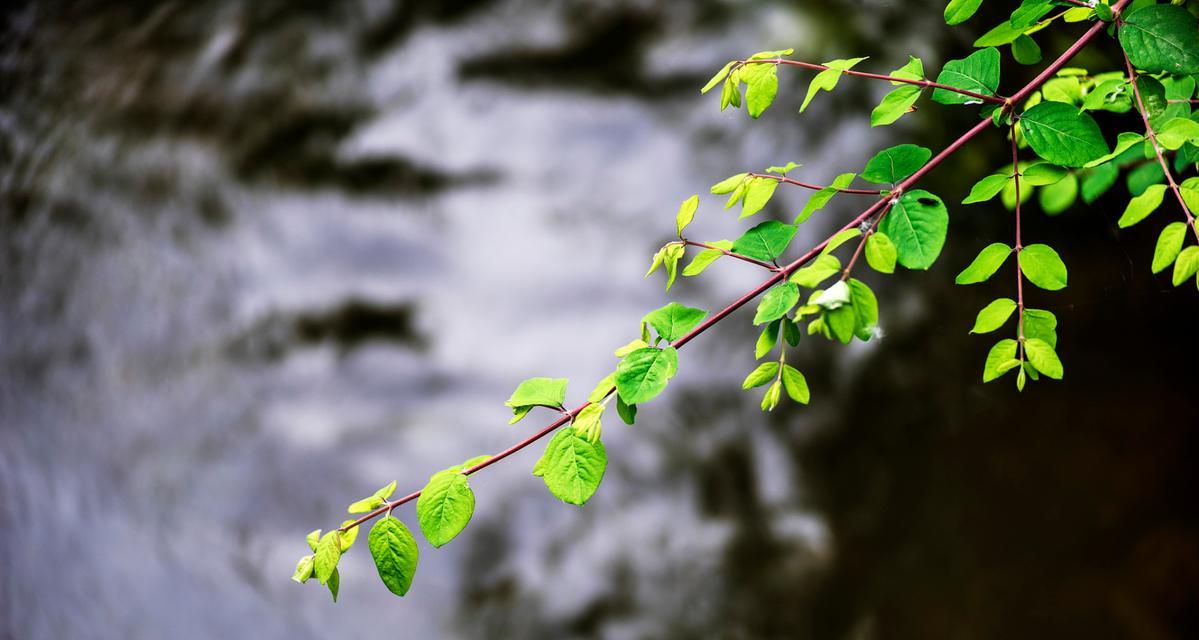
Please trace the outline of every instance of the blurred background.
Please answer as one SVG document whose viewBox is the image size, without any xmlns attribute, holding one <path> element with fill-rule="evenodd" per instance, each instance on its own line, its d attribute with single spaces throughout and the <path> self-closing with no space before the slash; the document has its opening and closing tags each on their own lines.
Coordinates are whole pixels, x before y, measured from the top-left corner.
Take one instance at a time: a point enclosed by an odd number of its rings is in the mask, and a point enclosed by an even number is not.
<svg viewBox="0 0 1199 640">
<path fill-rule="evenodd" d="M 413 591 L 398 600 L 381 585 L 363 543 L 342 559 L 341 603 L 320 587 L 289 581 L 306 532 L 339 524 L 347 504 L 395 478 L 403 494 L 446 465 L 500 449 L 539 427 L 545 415 L 509 428 L 503 400 L 523 377 L 569 376 L 574 403 L 616 364 L 610 351 L 636 335 L 640 316 L 670 300 L 716 310 L 762 279 L 753 267 L 728 260 L 663 295 L 661 274 L 642 279 L 651 254 L 672 236 L 678 202 L 731 174 L 796 160 L 802 179 L 823 183 L 898 141 L 939 148 L 973 122 L 972 110 L 929 104 L 891 128 L 870 130 L 868 114 L 888 87 L 847 77 L 800 118 L 796 112 L 810 73 L 783 68 L 779 101 L 756 123 L 696 91 L 727 59 L 790 46 L 805 61 L 872 55 L 863 68 L 886 72 L 918 54 L 933 74 L 1004 14 L 997 2 L 960 29 L 943 26 L 940 1 L 844 0 L 834 2 L 586 0 L 129 2 L 61 1 L 6 6 L 0 45 L 0 639 L 124 638 L 1199 638 L 1199 408 L 1195 401 L 1199 295 L 1148 272 L 1155 237 L 1169 211 L 1130 231 L 1114 226 L 1127 192 L 1050 219 L 1031 206 L 1025 242 L 1052 242 L 1072 270 L 1068 291 L 1029 293 L 1029 304 L 1057 312 L 1067 379 L 1015 392 L 1013 376 L 984 387 L 979 378 L 991 339 L 967 336 L 977 309 L 1015 287 L 1004 278 L 966 289 L 951 280 L 984 244 L 1011 240 L 1011 219 L 1000 206 L 952 207 L 948 248 L 931 272 L 863 276 L 880 293 L 883 339 L 846 348 L 808 338 L 793 355 L 813 388 L 813 404 L 763 415 L 738 382 L 754 366 L 752 312 L 741 311 L 683 351 L 681 377 L 628 428 L 611 417 L 604 434 L 611 461 L 599 494 L 583 509 L 558 503 L 530 473 L 540 445 L 473 478 L 479 508 L 465 533 L 441 551 L 424 545 Z M 923 183 L 953 204 L 1005 157 L 1003 138 L 989 133 Z M 802 228 L 792 254 L 822 238 L 869 203 L 844 195 Z M 705 196 L 692 237 L 735 238 L 746 226 Z M 767 213 L 790 222 L 809 194 L 781 189 Z M 1039 38 L 1047 57 L 1058 54 L 1083 28 L 1074 25 Z M 1115 66 L 1106 40 L 1079 59 L 1080 65 Z M 1003 92 L 1032 76 L 1005 56 Z M 396 512 L 415 528 L 413 509 Z"/>
</svg>

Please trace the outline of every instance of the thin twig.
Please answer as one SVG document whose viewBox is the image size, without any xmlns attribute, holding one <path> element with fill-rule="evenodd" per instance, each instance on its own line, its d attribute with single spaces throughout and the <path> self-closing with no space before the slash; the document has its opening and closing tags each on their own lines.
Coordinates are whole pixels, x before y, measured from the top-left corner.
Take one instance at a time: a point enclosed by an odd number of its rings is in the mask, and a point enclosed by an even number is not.
<svg viewBox="0 0 1199 640">
<path fill-rule="evenodd" d="M 803 182 L 779 175 L 766 173 L 749 173 L 749 177 L 767 178 L 774 179 L 780 182 L 813 190 L 822 190 L 829 187 Z M 836 188 L 839 193 L 877 196 L 881 194 L 881 190 L 842 188 Z"/>
<path fill-rule="evenodd" d="M 1015 129 L 1015 123 L 1013 123 L 1010 130 L 1011 148 L 1013 163 L 1013 179 L 1015 191 L 1015 244 L 1014 248 L 1017 280 L 1017 309 L 1018 317 L 1017 332 L 1019 352 L 1019 359 L 1023 365 L 1025 358 L 1024 315 L 1023 276 L 1020 264 L 1020 255 L 1023 248 L 1022 242 L 1021 219 L 1021 196 L 1020 183 L 1021 173 L 1018 162 L 1018 144 Z"/>
<path fill-rule="evenodd" d="M 690 241 L 683 238 L 682 242 L 687 245 L 698 247 L 719 252 L 727 256 L 773 271 L 777 270 L 776 266 L 769 263 L 727 250 L 705 243 Z"/>
<path fill-rule="evenodd" d="M 847 75 L 870 79 L 906 84 L 927 88 L 940 89 L 960 94 L 982 102 L 998 104 L 1004 104 L 1005 100 L 998 96 L 982 94 L 959 88 L 923 79 L 913 79 L 851 70 L 838 70 Z M 828 70 L 832 68 L 824 65 L 780 58 L 772 58 L 770 59 L 747 60 L 737 61 L 742 64 L 778 64 L 799 67 L 814 70 Z"/>
</svg>

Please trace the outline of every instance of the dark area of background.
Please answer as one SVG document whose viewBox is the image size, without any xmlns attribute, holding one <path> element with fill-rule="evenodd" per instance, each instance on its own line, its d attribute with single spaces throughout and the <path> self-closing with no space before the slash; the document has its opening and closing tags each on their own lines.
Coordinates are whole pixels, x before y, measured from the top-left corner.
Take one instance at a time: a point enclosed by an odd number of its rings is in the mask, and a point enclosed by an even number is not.
<svg viewBox="0 0 1199 640">
<path fill-rule="evenodd" d="M 1115 227 L 1125 191 L 1059 216 L 1027 215 L 1026 242 L 1051 242 L 1070 265 L 1069 290 L 1030 293 L 1030 303 L 1057 312 L 1067 379 L 1015 392 L 1011 379 L 983 386 L 979 375 L 991 339 L 966 335 L 978 307 L 1012 291 L 1002 276 L 981 287 L 954 287 L 952 277 L 985 243 L 1010 240 L 1010 216 L 996 205 L 953 206 L 948 248 L 931 272 L 865 277 L 881 295 L 883 339 L 846 349 L 807 339 L 795 353 L 813 388 L 813 406 L 762 414 L 737 382 L 753 366 L 749 314 L 738 314 L 683 352 L 683 374 L 630 430 L 612 420 L 604 433 L 612 460 L 601 492 L 584 510 L 558 504 L 530 474 L 532 451 L 474 478 L 480 507 L 465 534 L 441 551 L 424 546 L 413 593 L 397 601 L 378 582 L 364 548 L 344 558 L 342 601 L 333 606 L 323 588 L 288 581 L 307 530 L 338 524 L 345 504 L 394 478 L 409 489 L 443 466 L 504 446 L 534 426 L 507 427 L 503 399 L 524 376 L 569 376 L 577 399 L 615 364 L 609 350 L 631 338 L 641 314 L 664 303 L 660 278 L 641 279 L 649 255 L 670 236 L 677 202 L 730 174 L 796 159 L 812 182 L 858 168 L 876 150 L 903 140 L 938 148 L 971 123 L 971 110 L 927 104 L 890 129 L 870 130 L 867 115 L 886 88 L 848 78 L 801 118 L 795 114 L 809 75 L 784 69 L 779 102 L 757 123 L 695 91 L 726 59 L 791 45 L 807 61 L 870 55 L 870 70 L 893 69 L 915 53 L 934 71 L 1003 16 L 996 1 L 965 27 L 944 28 L 940 2 L 691 2 L 478 0 L 466 2 L 38 2 L 4 8 L 0 68 L 0 638 L 410 637 L 415 638 L 1194 638 L 1199 636 L 1199 543 L 1195 374 L 1199 296 L 1148 272 L 1153 242 L 1171 207 L 1131 231 Z M 1005 156 L 997 132 L 968 147 L 924 183 L 952 204 Z M 701 282 L 681 282 L 670 298 L 717 309 L 760 278 L 745 265 L 720 263 Z M 845 196 L 803 228 L 796 247 L 811 244 L 864 206 Z M 705 198 L 696 235 L 733 238 L 743 227 Z M 789 220 L 808 194 L 780 192 L 768 213 Z M 1079 66 L 1113 67 L 1112 44 L 1103 41 L 1078 59 Z M 1083 27 L 1072 25 L 1038 38 L 1050 57 Z M 1005 56 L 1003 90 L 1032 76 Z"/>
</svg>

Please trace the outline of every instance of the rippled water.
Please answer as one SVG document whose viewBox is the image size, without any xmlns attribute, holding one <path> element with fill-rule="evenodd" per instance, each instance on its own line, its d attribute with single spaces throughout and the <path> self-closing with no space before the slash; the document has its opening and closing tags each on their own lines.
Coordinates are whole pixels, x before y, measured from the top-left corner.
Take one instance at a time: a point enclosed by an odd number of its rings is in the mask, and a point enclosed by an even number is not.
<svg viewBox="0 0 1199 640">
<path fill-rule="evenodd" d="M 694 91 L 723 60 L 755 50 L 795 45 L 807 60 L 873 53 L 878 69 L 898 66 L 909 51 L 936 63 L 960 53 L 971 38 L 942 31 L 936 3 L 637 2 L 479 0 L 463 3 L 44 3 L 4 10 L 0 284 L 0 638 L 412 637 L 801 638 L 1193 637 L 1199 630 L 1199 547 L 1194 390 L 1196 296 L 1148 277 L 1151 232 L 1116 232 L 1112 203 L 1029 224 L 1031 236 L 1051 238 L 1071 263 L 1071 294 L 1038 299 L 1061 317 L 1068 380 L 1024 393 L 975 382 L 987 344 L 964 335 L 976 308 L 1003 291 L 954 291 L 951 276 L 979 246 L 1010 233 L 1000 212 L 957 208 L 946 256 L 934 271 L 878 281 L 886 338 L 846 350 L 807 340 L 801 355 L 816 401 L 763 416 L 736 384 L 751 367 L 749 316 L 738 315 L 683 351 L 683 372 L 663 401 L 644 408 L 637 427 L 606 426 L 611 463 L 602 489 L 584 510 L 558 504 L 530 474 L 534 450 L 476 476 L 479 509 L 465 535 L 439 551 L 424 546 L 415 588 L 400 602 L 379 584 L 364 548 L 343 559 L 342 602 L 332 606 L 324 589 L 288 581 L 306 531 L 339 523 L 344 505 L 392 479 L 415 488 L 440 467 L 505 446 L 536 426 L 507 427 L 503 400 L 522 377 L 568 376 L 577 399 L 615 365 L 610 350 L 636 334 L 638 317 L 665 302 L 659 278 L 641 279 L 650 254 L 670 236 L 676 202 L 733 172 L 796 160 L 814 182 L 857 167 L 894 137 L 936 143 L 970 120 L 931 105 L 893 131 L 870 131 L 866 114 L 881 88 L 848 82 L 799 121 L 794 115 L 806 76 L 784 74 L 784 97 L 760 122 L 718 110 Z M 761 278 L 746 265 L 723 264 L 671 295 L 694 306 L 718 309 Z M 988 142 L 937 173 L 931 184 L 954 202 L 989 168 Z M 696 235 L 733 238 L 741 227 L 705 199 Z M 802 232 L 801 244 L 817 239 L 860 205 L 845 197 Z M 801 207 L 803 194 L 784 193 L 778 213 Z"/>
</svg>

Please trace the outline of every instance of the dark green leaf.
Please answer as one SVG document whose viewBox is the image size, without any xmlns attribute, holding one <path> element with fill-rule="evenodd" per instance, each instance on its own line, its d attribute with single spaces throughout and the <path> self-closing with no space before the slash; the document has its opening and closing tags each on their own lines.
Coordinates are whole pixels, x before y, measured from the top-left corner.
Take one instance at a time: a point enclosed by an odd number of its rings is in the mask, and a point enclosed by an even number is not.
<svg viewBox="0 0 1199 640">
<path fill-rule="evenodd" d="M 912 175 L 927 163 L 933 153 L 926 148 L 911 144 L 902 144 L 882 151 L 875 155 L 867 164 L 860 176 L 863 180 L 878 184 L 892 184 L 897 183 Z"/>
<path fill-rule="evenodd" d="M 633 405 L 639 405 L 652 399 L 664 390 L 670 379 L 677 373 L 678 363 L 677 351 L 672 347 L 661 349 L 650 347 L 636 350 L 628 354 L 621 362 L 616 372 L 615 383 L 619 394 L 626 403 Z"/>
<path fill-rule="evenodd" d="M 1166 72 L 1178 75 L 1189 75 L 1199 73 L 1199 27 L 1195 17 L 1182 7 L 1166 4 L 1153 4 L 1128 13 L 1124 18 L 1119 33 L 1120 43 L 1135 67 L 1150 73 Z"/>
<path fill-rule="evenodd" d="M 368 546 L 380 577 L 383 582 L 392 593 L 398 596 L 404 596 L 410 588 L 418 563 L 419 553 L 415 539 L 405 525 L 397 519 L 388 515 L 377 521 L 368 534 Z"/>
<path fill-rule="evenodd" d="M 1022 115 L 1020 121 L 1025 138 L 1034 151 L 1042 158 L 1053 163 L 1070 167 L 1080 167 L 1108 153 L 1108 147 L 1097 124 L 1089 114 L 1079 111 L 1077 107 L 1058 102 L 1043 102 L 1031 108 Z"/>
<path fill-rule="evenodd" d="M 908 269 L 928 269 L 935 262 L 944 244 L 948 226 L 948 213 L 941 199 L 933 194 L 922 190 L 912 190 L 904 193 L 892 207 L 880 224 L 880 229 L 889 236 L 896 246 L 898 263 Z"/>
<path fill-rule="evenodd" d="M 994 95 L 1000 80 L 1000 55 L 998 50 L 992 47 L 977 51 L 964 59 L 948 61 L 936 81 L 936 83 L 985 95 Z M 979 99 L 937 87 L 931 96 L 934 101 L 946 105 L 979 103 Z"/>
<path fill-rule="evenodd" d="M 734 242 L 732 251 L 739 254 L 764 261 L 772 261 L 779 257 L 786 249 L 795 235 L 798 227 L 771 220 L 762 223 L 752 228 Z"/>
</svg>

